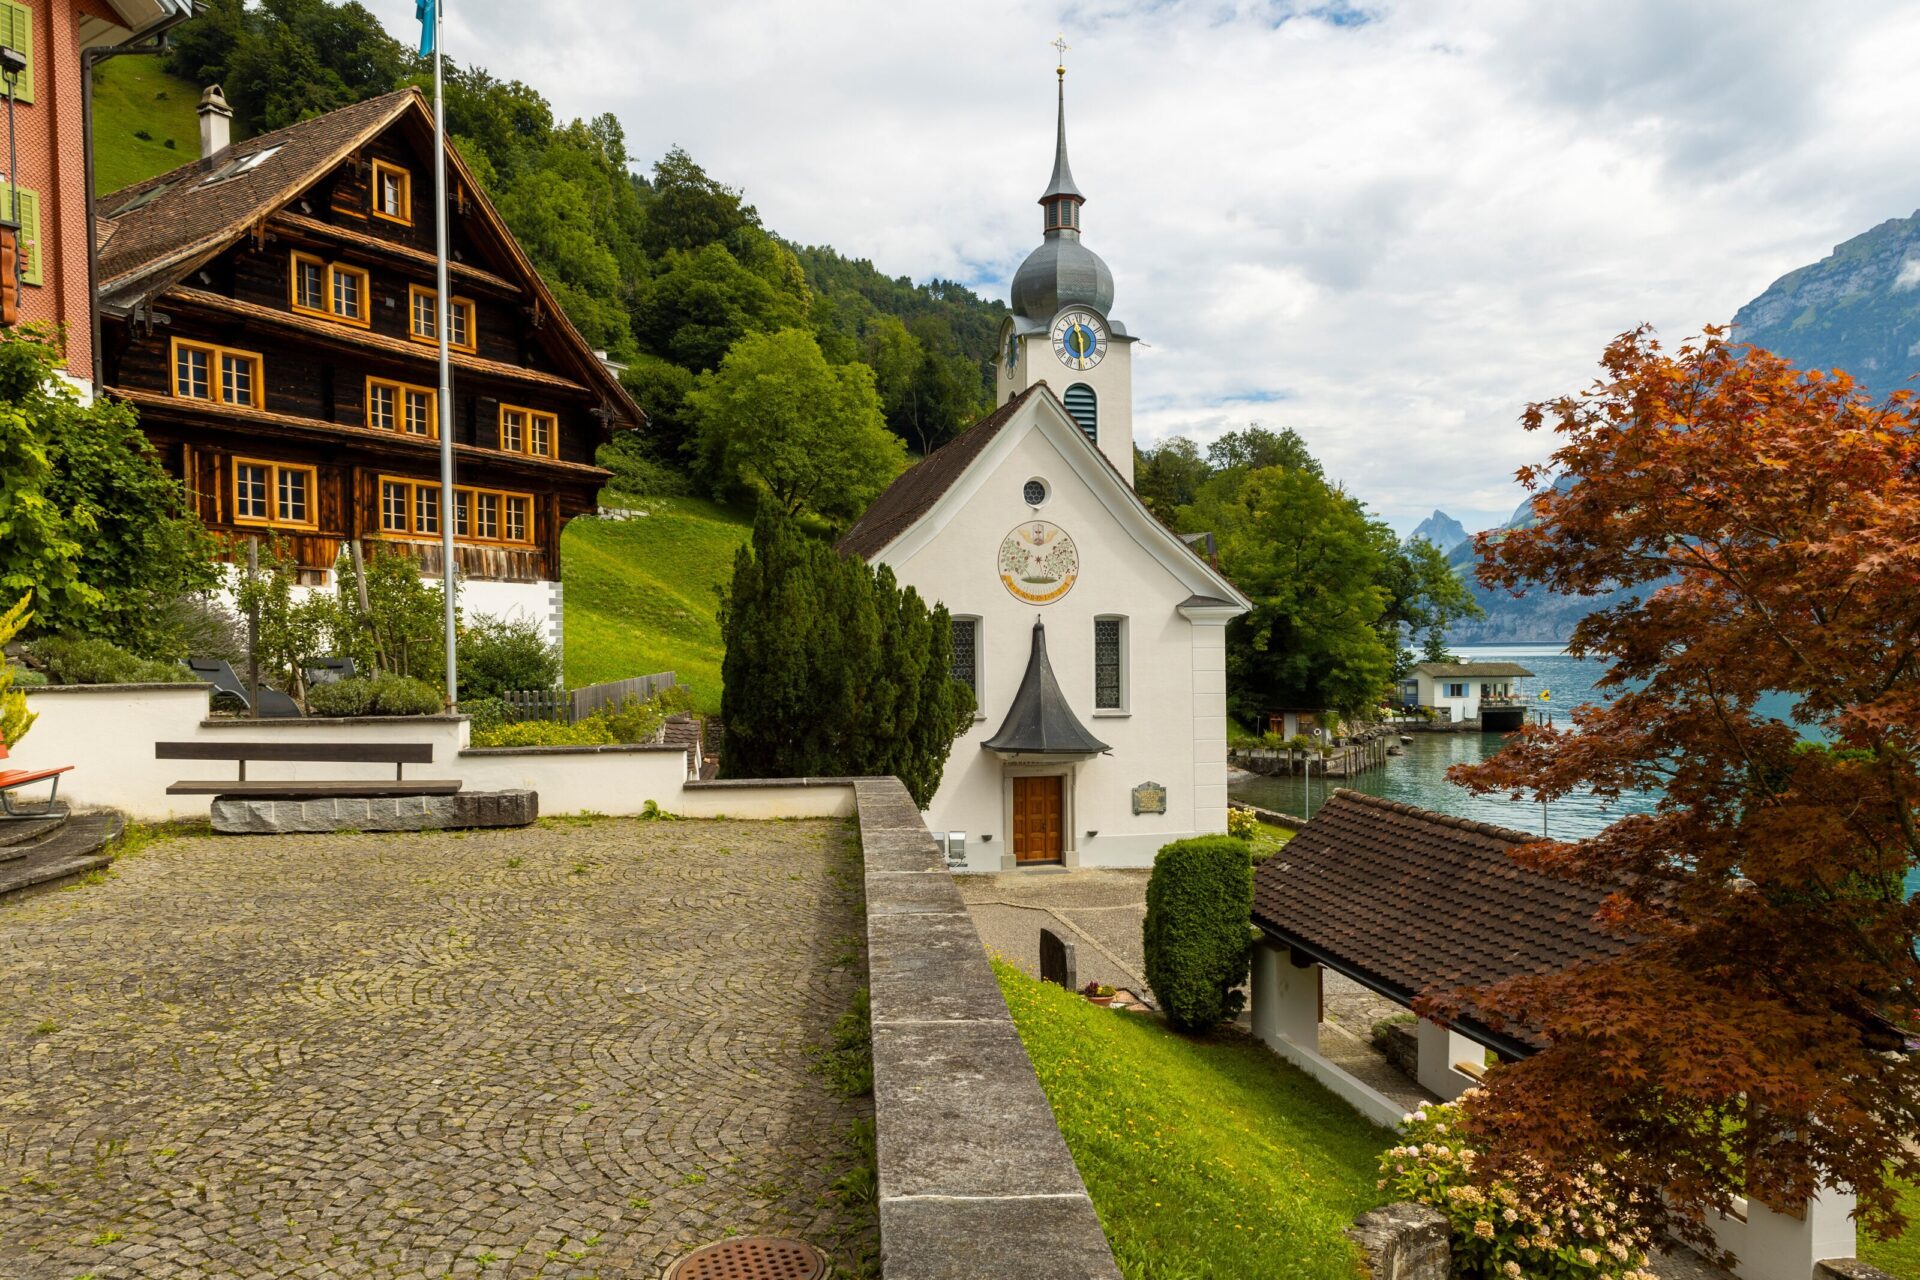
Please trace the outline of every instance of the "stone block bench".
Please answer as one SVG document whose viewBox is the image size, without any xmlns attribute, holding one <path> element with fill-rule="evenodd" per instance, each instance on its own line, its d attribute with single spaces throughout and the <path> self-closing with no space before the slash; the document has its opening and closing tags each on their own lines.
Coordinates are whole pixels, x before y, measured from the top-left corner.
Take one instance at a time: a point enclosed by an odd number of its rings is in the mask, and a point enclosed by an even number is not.
<svg viewBox="0 0 1920 1280">
<path fill-rule="evenodd" d="M 177 781 L 166 789 L 168 794 L 212 796 L 211 819 L 215 832 L 239 834 L 354 831 L 412 831 L 432 829 L 527 826 L 538 817 L 538 796 L 534 791 L 465 792 L 460 779 L 406 779 L 404 765 L 432 763 L 433 746 L 429 743 L 246 742 L 156 742 L 156 759 L 234 761 L 237 765 L 237 778 Z M 394 779 L 247 779 L 246 769 L 248 762 L 394 764 Z"/>
</svg>

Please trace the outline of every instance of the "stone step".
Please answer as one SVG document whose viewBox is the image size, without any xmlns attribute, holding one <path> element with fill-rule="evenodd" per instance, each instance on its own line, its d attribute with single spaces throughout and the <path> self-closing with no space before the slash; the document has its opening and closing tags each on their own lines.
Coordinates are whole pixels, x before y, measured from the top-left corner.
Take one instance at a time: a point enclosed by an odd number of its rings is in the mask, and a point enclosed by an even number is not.
<svg viewBox="0 0 1920 1280">
<path fill-rule="evenodd" d="M 0 860 L 10 856 L 18 856 L 18 847 L 37 840 L 57 829 L 66 821 L 67 813 L 63 808 L 60 812 L 41 818 L 25 818 L 0 821 Z"/>
<path fill-rule="evenodd" d="M 103 849 L 124 830 L 124 819 L 116 812 L 73 814 L 39 840 L 23 846 L 25 855 L 0 863 L 0 898 L 83 874 L 109 865 L 112 859 Z"/>
</svg>

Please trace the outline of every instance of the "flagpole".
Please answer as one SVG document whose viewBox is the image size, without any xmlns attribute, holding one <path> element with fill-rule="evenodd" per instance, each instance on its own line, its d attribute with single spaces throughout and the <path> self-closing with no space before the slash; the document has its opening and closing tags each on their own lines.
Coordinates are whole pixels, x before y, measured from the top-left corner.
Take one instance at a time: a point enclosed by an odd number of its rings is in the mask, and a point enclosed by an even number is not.
<svg viewBox="0 0 1920 1280">
<path fill-rule="evenodd" d="M 441 16 L 444 0 L 432 0 L 431 12 L 434 73 L 436 259 L 436 329 L 439 369 L 438 407 L 441 472 L 440 510 L 442 539 L 445 646 L 445 699 L 450 711 L 458 705 L 456 642 L 457 582 L 455 555 L 455 502 L 452 424 L 453 419 L 449 348 L 450 312 L 448 252 L 448 221 L 441 41 Z"/>
</svg>

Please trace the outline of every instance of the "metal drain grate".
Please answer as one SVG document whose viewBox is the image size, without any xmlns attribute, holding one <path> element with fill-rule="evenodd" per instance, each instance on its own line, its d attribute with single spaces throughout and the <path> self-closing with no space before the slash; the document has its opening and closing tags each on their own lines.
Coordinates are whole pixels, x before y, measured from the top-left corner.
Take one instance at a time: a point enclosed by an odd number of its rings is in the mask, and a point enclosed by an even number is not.
<svg viewBox="0 0 1920 1280">
<path fill-rule="evenodd" d="M 792 1238 L 752 1237 L 725 1240 L 699 1248 L 674 1263 L 667 1273 L 665 1280 L 822 1280 L 827 1274 L 827 1259 L 817 1248 Z"/>
</svg>

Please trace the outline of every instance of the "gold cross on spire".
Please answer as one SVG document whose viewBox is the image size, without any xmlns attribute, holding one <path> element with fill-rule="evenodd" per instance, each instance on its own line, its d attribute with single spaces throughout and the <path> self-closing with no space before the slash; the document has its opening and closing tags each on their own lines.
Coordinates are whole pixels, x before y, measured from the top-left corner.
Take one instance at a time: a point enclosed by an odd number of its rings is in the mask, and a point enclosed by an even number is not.
<svg viewBox="0 0 1920 1280">
<path fill-rule="evenodd" d="M 1056 36 L 1056 40 L 1049 43 L 1056 49 L 1058 64 L 1056 70 L 1060 76 L 1064 77 L 1064 55 L 1071 47 L 1065 42 L 1063 33 Z"/>
</svg>

